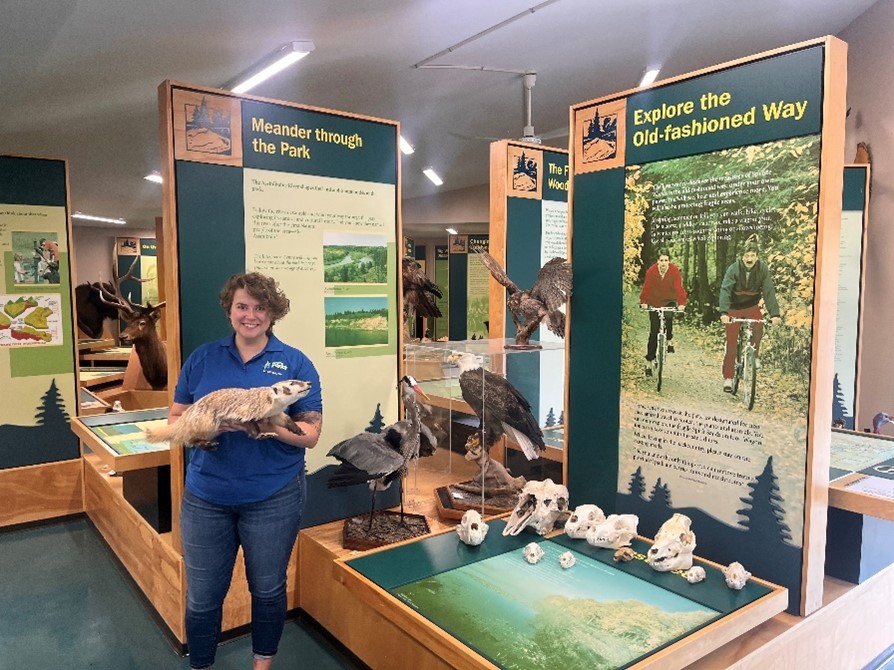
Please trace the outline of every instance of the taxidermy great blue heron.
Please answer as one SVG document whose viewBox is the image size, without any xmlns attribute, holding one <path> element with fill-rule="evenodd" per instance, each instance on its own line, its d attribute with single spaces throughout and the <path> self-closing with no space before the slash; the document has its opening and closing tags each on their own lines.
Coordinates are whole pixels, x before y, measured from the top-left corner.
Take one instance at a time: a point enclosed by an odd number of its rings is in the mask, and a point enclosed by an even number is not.
<svg viewBox="0 0 894 670">
<path fill-rule="evenodd" d="M 330 477 L 327 483 L 330 488 L 368 483 L 372 498 L 368 530 L 371 529 L 375 507 L 375 492 L 387 489 L 394 480 L 399 480 L 401 487 L 411 461 L 421 456 L 431 456 L 437 447 L 434 435 L 422 421 L 422 409 L 416 399 L 416 393 L 428 398 L 414 378 L 405 375 L 400 381 L 406 418 L 385 428 L 379 433 L 362 432 L 335 445 L 327 454 L 339 460 L 340 464 Z M 401 488 L 401 519 L 403 519 L 403 492 Z"/>
</svg>

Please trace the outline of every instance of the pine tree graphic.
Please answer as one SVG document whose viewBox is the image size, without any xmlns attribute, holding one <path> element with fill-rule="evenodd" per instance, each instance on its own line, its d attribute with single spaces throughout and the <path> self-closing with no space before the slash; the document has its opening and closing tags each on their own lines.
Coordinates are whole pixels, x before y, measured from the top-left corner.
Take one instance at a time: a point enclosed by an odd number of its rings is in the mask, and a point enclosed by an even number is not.
<svg viewBox="0 0 894 670">
<path fill-rule="evenodd" d="M 545 427 L 551 427 L 557 424 L 556 423 L 553 407 L 551 407 L 549 411 L 545 420 Z"/>
<path fill-rule="evenodd" d="M 37 411 L 35 418 L 37 425 L 57 429 L 61 427 L 67 430 L 70 418 L 64 407 L 61 397 L 54 377 L 49 388 L 42 398 L 42 402 Z"/>
<path fill-rule="evenodd" d="M 663 484 L 660 477 L 659 477 L 650 495 L 649 501 L 669 507 L 672 507 L 669 486 L 665 483 Z"/>
<path fill-rule="evenodd" d="M 381 404 L 377 403 L 376 409 L 373 417 L 365 431 L 366 432 L 378 434 L 381 433 L 384 426 L 383 416 L 380 409 Z"/>
<path fill-rule="evenodd" d="M 751 490 L 751 495 L 739 499 L 746 506 L 736 512 L 745 518 L 738 521 L 740 525 L 752 531 L 773 534 L 766 536 L 769 538 L 777 534 L 782 541 L 791 540 L 790 528 L 784 521 L 784 510 L 781 505 L 785 499 L 780 495 L 776 476 L 773 470 L 773 457 L 770 456 L 762 473 L 748 486 Z"/>
<path fill-rule="evenodd" d="M 640 467 L 639 466 L 632 476 L 628 487 L 630 494 L 636 497 L 643 498 L 646 488 L 645 480 Z"/>
</svg>

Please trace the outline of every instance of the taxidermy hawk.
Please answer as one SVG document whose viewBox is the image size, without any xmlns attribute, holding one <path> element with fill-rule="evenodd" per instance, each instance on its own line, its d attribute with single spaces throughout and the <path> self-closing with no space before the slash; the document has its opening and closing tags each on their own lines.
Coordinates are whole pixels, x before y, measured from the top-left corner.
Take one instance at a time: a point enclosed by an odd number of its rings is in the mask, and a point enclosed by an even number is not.
<svg viewBox="0 0 894 670">
<path fill-rule="evenodd" d="M 530 338 L 541 322 L 544 320 L 549 330 L 560 337 L 564 337 L 565 325 L 565 315 L 561 309 L 571 292 L 572 282 L 571 264 L 563 258 L 557 257 L 547 262 L 541 269 L 531 290 L 522 290 L 511 280 L 498 262 L 489 253 L 481 251 L 480 257 L 494 279 L 506 288 L 508 296 L 507 305 L 516 328 L 515 346 L 521 348 L 540 348 L 530 344 Z"/>
</svg>

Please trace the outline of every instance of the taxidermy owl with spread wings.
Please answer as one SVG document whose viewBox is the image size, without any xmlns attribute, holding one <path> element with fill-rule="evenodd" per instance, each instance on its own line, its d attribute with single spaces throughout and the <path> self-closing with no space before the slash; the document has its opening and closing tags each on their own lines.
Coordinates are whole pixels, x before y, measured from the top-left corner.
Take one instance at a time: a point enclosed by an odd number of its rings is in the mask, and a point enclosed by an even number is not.
<svg viewBox="0 0 894 670">
<path fill-rule="evenodd" d="M 560 309 L 566 301 L 571 292 L 572 282 L 572 273 L 571 264 L 563 258 L 557 257 L 547 262 L 541 269 L 531 290 L 522 290 L 510 279 L 497 261 L 486 252 L 481 251 L 480 257 L 494 279 L 506 287 L 508 296 L 507 305 L 516 328 L 515 346 L 519 348 L 539 348 L 539 345 L 530 345 L 530 337 L 543 320 L 546 324 L 549 330 L 560 337 L 564 337 L 565 325 L 565 315 Z"/>
</svg>

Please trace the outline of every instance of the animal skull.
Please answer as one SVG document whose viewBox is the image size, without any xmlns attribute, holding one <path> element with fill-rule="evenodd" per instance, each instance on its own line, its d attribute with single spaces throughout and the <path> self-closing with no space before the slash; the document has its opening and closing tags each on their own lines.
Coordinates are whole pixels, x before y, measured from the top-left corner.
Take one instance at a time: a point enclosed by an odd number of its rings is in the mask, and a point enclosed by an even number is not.
<svg viewBox="0 0 894 670">
<path fill-rule="evenodd" d="M 613 560 L 616 562 L 627 562 L 632 561 L 635 557 L 635 553 L 632 548 L 628 547 L 623 547 L 616 550 L 613 555 Z"/>
<path fill-rule="evenodd" d="M 586 504 L 577 506 L 565 525 L 565 532 L 570 538 L 581 539 L 585 538 L 588 532 L 597 524 L 605 520 L 605 515 L 599 507 L 593 504 Z"/>
<path fill-rule="evenodd" d="M 617 549 L 624 546 L 629 546 L 637 531 L 638 521 L 638 516 L 631 514 L 611 514 L 587 533 L 586 539 L 589 544 L 596 547 Z"/>
<path fill-rule="evenodd" d="M 456 531 L 463 543 L 472 546 L 480 545 L 484 540 L 487 534 L 488 529 L 488 525 L 484 523 L 479 512 L 470 509 L 465 512 L 460 522 L 456 527 Z"/>
<path fill-rule="evenodd" d="M 575 564 L 576 560 L 572 552 L 570 551 L 566 551 L 559 556 L 560 566 L 564 569 L 569 569 Z"/>
<path fill-rule="evenodd" d="M 694 533 L 690 531 L 691 519 L 683 514 L 675 513 L 671 518 L 664 522 L 656 535 L 653 545 L 648 551 L 646 561 L 655 571 L 666 572 L 674 570 L 687 570 L 692 567 L 693 555 L 696 544 L 696 538 Z"/>
<path fill-rule="evenodd" d="M 698 583 L 702 581 L 706 578 L 706 572 L 703 567 L 699 566 L 694 566 L 689 568 L 685 574 L 686 580 L 691 584 Z"/>
<path fill-rule="evenodd" d="M 523 552 L 526 561 L 532 565 L 538 563 L 542 558 L 544 554 L 544 550 L 535 542 L 531 542 L 524 547 Z"/>
<path fill-rule="evenodd" d="M 519 534 L 525 527 L 529 526 L 539 534 L 544 535 L 553 529 L 558 518 L 568 510 L 568 490 L 564 485 L 556 484 L 550 479 L 542 481 L 531 481 L 527 483 L 519 494 L 519 501 L 508 519 L 502 534 L 506 536 Z"/>
<path fill-rule="evenodd" d="M 733 562 L 728 566 L 721 569 L 728 587 L 735 590 L 741 590 L 745 585 L 747 581 L 751 576 L 751 573 L 746 570 L 740 562 Z"/>
</svg>

